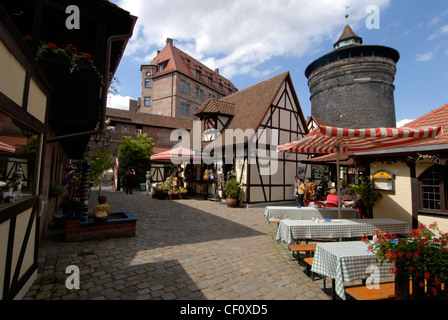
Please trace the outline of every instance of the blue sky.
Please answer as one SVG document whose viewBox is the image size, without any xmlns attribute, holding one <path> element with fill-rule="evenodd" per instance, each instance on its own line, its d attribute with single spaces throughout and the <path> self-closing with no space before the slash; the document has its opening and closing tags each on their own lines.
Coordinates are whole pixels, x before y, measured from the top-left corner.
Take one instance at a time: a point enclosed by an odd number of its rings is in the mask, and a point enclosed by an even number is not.
<svg viewBox="0 0 448 320">
<path fill-rule="evenodd" d="M 395 100 L 397 122 L 406 119 L 412 120 L 448 103 L 448 0 L 417 1 L 413 0 L 294 0 L 287 1 L 249 0 L 112 0 L 118 5 L 139 18 L 133 36 L 129 43 L 116 74 L 119 82 L 118 94 L 109 99 L 109 107 L 127 108 L 129 98 L 137 99 L 141 92 L 141 81 L 140 66 L 151 62 L 157 51 L 164 47 L 166 38 L 175 38 L 175 45 L 212 69 L 219 68 L 222 75 L 232 81 L 239 91 L 283 72 L 289 71 L 305 117 L 311 114 L 310 96 L 304 71 L 311 62 L 332 50 L 346 23 L 345 15 L 348 9 L 350 26 L 361 37 L 366 45 L 381 45 L 391 47 L 399 51 L 400 59 L 397 65 Z M 366 10 L 372 5 L 379 11 Z M 371 19 L 377 13 L 378 20 Z"/>
</svg>

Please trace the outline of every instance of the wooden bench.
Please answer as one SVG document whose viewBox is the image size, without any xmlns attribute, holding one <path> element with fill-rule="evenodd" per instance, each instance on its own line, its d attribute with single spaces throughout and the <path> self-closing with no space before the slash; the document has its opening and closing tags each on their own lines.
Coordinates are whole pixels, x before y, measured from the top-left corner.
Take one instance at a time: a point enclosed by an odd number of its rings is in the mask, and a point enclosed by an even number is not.
<svg viewBox="0 0 448 320">
<path fill-rule="evenodd" d="M 394 281 L 389 283 L 381 283 L 379 289 L 370 289 L 365 286 L 361 286 L 353 287 L 345 289 L 345 292 L 355 299 L 358 300 L 383 300 L 394 299 L 395 295 L 395 285 Z M 412 295 L 412 279 L 409 286 L 409 295 Z M 440 290 L 444 291 L 444 285 L 442 285 Z M 426 293 L 426 287 L 425 290 Z"/>
<path fill-rule="evenodd" d="M 305 257 L 304 261 L 306 264 L 306 273 L 314 282 L 315 278 L 315 273 L 311 271 L 312 266 L 313 264 L 314 258 L 310 257 L 306 258 Z M 319 275 L 323 280 L 323 285 L 324 293 L 326 290 L 326 277 L 324 276 Z"/>
<path fill-rule="evenodd" d="M 311 277 L 312 280 L 314 280 L 314 274 L 311 270 L 311 269 L 313 262 L 314 258 L 310 257 L 306 258 L 305 257 L 304 261 L 306 264 L 306 272 L 307 276 Z"/>
<path fill-rule="evenodd" d="M 288 246 L 291 251 L 292 251 L 293 255 L 293 257 L 295 253 L 299 262 L 299 253 L 301 252 L 305 252 L 305 256 L 306 256 L 315 252 L 317 244 L 293 244 Z"/>
<path fill-rule="evenodd" d="M 353 298 L 357 300 L 384 300 L 393 299 L 395 295 L 395 282 L 389 283 L 383 283 L 379 284 L 380 289 L 370 289 L 366 286 L 361 286 L 353 287 L 345 289 L 345 292 Z"/>
</svg>

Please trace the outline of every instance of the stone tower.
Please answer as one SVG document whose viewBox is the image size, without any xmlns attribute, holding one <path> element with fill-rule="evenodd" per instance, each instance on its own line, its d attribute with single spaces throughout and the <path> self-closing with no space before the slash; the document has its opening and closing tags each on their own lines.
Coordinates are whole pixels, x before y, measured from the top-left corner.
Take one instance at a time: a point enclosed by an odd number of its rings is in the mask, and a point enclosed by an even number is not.
<svg viewBox="0 0 448 320">
<path fill-rule="evenodd" d="M 311 96 L 311 111 L 312 115 L 334 124 L 339 127 L 353 128 L 396 127 L 394 95 L 395 87 L 393 83 L 395 78 L 396 70 L 396 64 L 399 59 L 399 53 L 394 49 L 382 46 L 364 45 L 362 38 L 355 34 L 347 23 L 338 41 L 334 45 L 334 50 L 313 62 L 306 68 L 305 75 L 308 79 L 308 84 Z"/>
</svg>

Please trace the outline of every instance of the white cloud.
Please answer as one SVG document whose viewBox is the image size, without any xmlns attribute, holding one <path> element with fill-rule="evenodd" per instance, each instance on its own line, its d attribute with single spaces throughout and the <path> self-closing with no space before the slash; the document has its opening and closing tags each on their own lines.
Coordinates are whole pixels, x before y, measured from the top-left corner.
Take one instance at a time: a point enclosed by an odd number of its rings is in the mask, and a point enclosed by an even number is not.
<svg viewBox="0 0 448 320">
<path fill-rule="evenodd" d="M 443 16 L 444 16 L 448 14 L 448 9 L 446 10 L 431 20 L 429 24 L 427 25 L 431 26 L 439 23 Z"/>
<path fill-rule="evenodd" d="M 411 122 L 415 120 L 416 119 L 405 119 L 401 120 L 396 123 L 396 127 L 399 128 L 405 125 L 406 124 Z"/>
<path fill-rule="evenodd" d="M 129 110 L 129 100 L 133 98 L 130 97 L 128 96 L 114 95 L 110 94 L 108 96 L 108 100 L 107 107 L 112 108 L 120 109 L 125 110 Z"/>
<path fill-rule="evenodd" d="M 416 54 L 416 61 L 420 62 L 424 62 L 432 60 L 434 57 L 434 52 L 430 51 L 425 53 L 420 53 Z"/>
<path fill-rule="evenodd" d="M 434 33 L 428 37 L 428 40 L 432 40 L 440 36 L 442 36 L 448 33 L 448 25 L 445 25 L 439 28 L 438 32 Z"/>
<path fill-rule="evenodd" d="M 133 37 L 128 44 L 125 55 L 129 55 L 138 60 L 147 59 L 151 53 L 164 47 L 166 38 L 173 38 L 177 47 L 199 60 L 206 61 L 206 65 L 212 69 L 220 68 L 222 74 L 229 79 L 238 74 L 249 74 L 253 76 L 261 74 L 265 70 L 256 70 L 261 64 L 278 56 L 287 56 L 300 57 L 319 48 L 322 41 L 336 41 L 345 23 L 346 6 L 349 5 L 350 23 L 352 27 L 364 25 L 366 17 L 365 8 L 373 3 L 381 9 L 390 5 L 390 0 L 350 0 L 346 1 L 320 0 L 273 1 L 269 0 L 229 0 L 225 1 L 193 0 L 186 1 L 182 0 L 112 0 L 138 18 Z"/>
</svg>

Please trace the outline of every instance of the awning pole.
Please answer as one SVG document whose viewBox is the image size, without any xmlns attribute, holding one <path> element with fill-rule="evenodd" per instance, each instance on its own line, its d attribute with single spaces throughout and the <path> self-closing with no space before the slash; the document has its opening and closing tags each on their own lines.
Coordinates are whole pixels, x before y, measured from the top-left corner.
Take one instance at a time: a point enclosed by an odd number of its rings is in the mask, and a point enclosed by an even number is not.
<svg viewBox="0 0 448 320">
<path fill-rule="evenodd" d="M 340 185 L 340 172 L 339 153 L 339 147 L 336 147 L 336 176 L 337 180 L 336 183 L 338 199 L 338 219 L 341 219 L 342 216 L 341 211 L 341 204 Z"/>
</svg>

